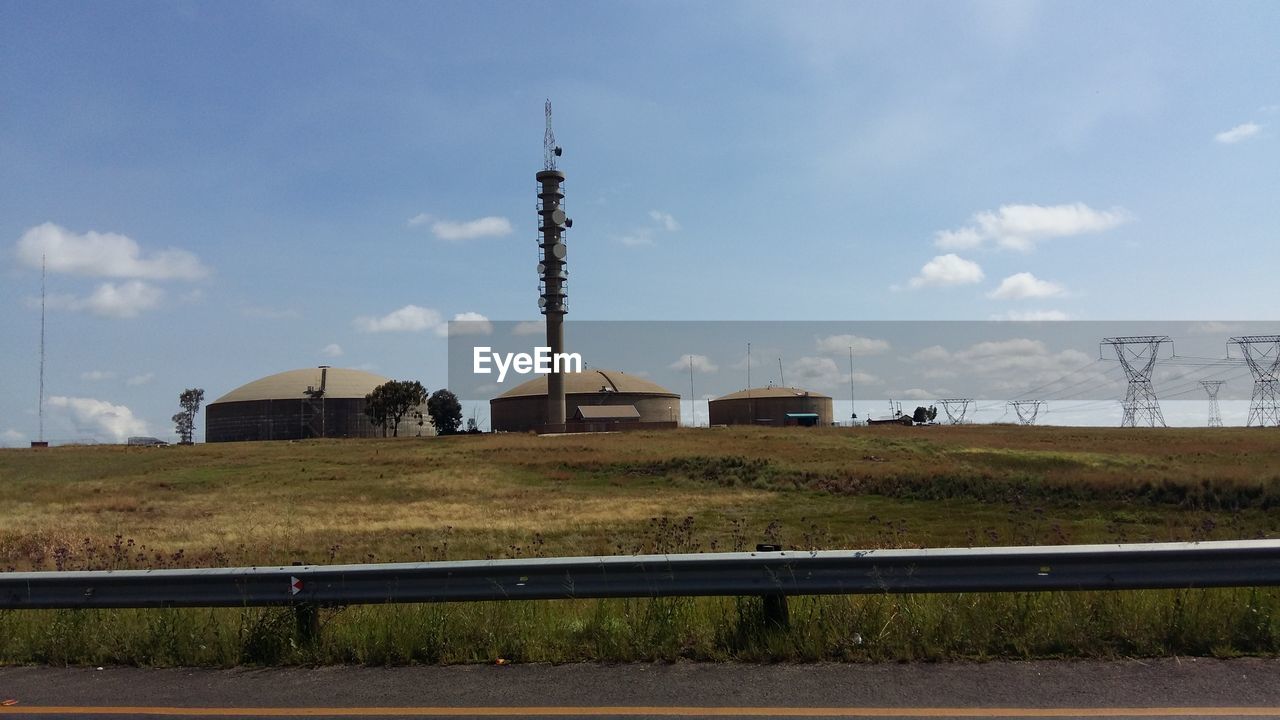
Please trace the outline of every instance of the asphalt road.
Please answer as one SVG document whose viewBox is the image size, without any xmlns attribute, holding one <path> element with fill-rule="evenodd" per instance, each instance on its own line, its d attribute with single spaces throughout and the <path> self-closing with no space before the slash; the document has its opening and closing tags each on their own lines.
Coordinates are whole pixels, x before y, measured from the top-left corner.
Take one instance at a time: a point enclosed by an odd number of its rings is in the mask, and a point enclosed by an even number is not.
<svg viewBox="0 0 1280 720">
<path fill-rule="evenodd" d="M 1280 660 L 1169 659 L 1157 661 L 811 665 L 676 664 L 672 665 L 536 665 L 390 668 L 330 667 L 303 669 L 226 670 L 20 667 L 0 669 L 0 701 L 16 701 L 0 707 L 0 718 L 203 717 L 273 718 L 288 717 L 553 717 L 557 718 L 716 717 L 1027 717 L 1280 717 Z"/>
</svg>

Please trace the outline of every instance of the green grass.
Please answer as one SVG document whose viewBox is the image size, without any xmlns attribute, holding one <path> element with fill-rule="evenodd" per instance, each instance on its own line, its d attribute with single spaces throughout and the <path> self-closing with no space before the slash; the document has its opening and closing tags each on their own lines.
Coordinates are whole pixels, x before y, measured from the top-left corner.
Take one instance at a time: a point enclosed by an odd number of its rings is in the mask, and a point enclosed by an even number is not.
<svg viewBox="0 0 1280 720">
<path fill-rule="evenodd" d="M 1280 590 L 1223 589 L 1219 590 L 818 597 L 789 598 L 790 624 L 785 630 L 764 623 L 758 598 L 678 598 L 655 600 L 561 601 L 353 607 L 322 611 L 320 636 L 310 643 L 299 637 L 289 609 L 201 609 L 0 612 L 0 661 L 59 664 L 194 665 L 214 666 L 355 663 L 363 664 L 617 661 L 901 661 L 1014 658 L 1274 655 L 1280 645 Z"/>
<path fill-rule="evenodd" d="M 1145 430 L 975 426 L 804 430 L 738 429 L 557 437 L 514 435 L 396 440 L 284 442 L 160 448 L 70 447 L 42 451 L 0 450 L 0 569 L 91 569 L 423 560 L 749 549 L 764 541 L 802 549 L 1043 544 L 1280 537 L 1280 433 L 1262 429 Z M 1277 591 L 1246 590 L 792 598 L 792 625 L 785 633 L 760 627 L 758 599 L 685 599 L 344 608 L 323 610 L 324 629 L 317 644 L 299 643 L 290 612 L 280 610 L 161 610 L 0 612 L 0 662 L 173 664 L 474 662 L 491 660 L 818 659 L 859 660 L 1193 654 L 1277 653 Z"/>
</svg>

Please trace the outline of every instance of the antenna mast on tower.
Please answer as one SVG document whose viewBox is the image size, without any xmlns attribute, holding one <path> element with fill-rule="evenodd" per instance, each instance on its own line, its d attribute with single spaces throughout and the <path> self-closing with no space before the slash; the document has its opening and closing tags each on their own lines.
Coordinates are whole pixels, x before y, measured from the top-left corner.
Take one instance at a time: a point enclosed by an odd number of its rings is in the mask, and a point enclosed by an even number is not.
<svg viewBox="0 0 1280 720">
<path fill-rule="evenodd" d="M 547 99 L 544 106 L 545 112 L 544 157 L 544 170 L 556 170 L 556 162 L 555 158 L 561 154 L 561 149 L 556 144 L 552 123 L 552 106 L 551 101 Z"/>
</svg>

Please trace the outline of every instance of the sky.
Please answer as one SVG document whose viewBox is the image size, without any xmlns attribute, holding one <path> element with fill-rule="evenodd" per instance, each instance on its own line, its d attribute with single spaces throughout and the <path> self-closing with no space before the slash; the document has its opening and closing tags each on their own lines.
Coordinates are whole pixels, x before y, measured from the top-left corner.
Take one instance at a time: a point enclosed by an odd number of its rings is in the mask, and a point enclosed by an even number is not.
<svg viewBox="0 0 1280 720">
<path fill-rule="evenodd" d="M 1273 2 L 550 3 L 528 2 L 0 2 L 0 445 L 24 445 L 38 435 L 41 256 L 47 265 L 46 439 L 56 442 L 113 442 L 139 433 L 172 439 L 179 392 L 202 386 L 208 401 L 263 375 L 322 364 L 361 368 L 435 389 L 447 382 L 445 322 L 451 319 L 537 320 L 535 173 L 542 167 L 543 102 L 552 99 L 569 215 L 569 318 L 581 320 L 1271 320 L 1278 293 L 1273 271 L 1280 259 L 1280 5 Z"/>
</svg>

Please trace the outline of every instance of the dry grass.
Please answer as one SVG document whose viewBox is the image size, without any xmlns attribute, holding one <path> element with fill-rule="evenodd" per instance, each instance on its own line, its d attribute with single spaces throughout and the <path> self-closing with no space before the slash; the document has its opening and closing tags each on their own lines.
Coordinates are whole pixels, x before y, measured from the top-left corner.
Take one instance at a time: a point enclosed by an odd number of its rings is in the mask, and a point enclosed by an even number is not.
<svg viewBox="0 0 1280 720">
<path fill-rule="evenodd" d="M 804 548 L 1253 537 L 1280 533 L 1280 433 L 1261 429 L 1139 430 L 971 426 L 956 427 L 795 430 L 735 429 L 549 437 L 498 435 L 426 439 L 287 442 L 152 448 L 109 446 L 0 451 L 0 567 L 30 568 L 404 560 L 554 554 L 612 554 L 658 549 L 730 549 L 770 540 Z"/>
<path fill-rule="evenodd" d="M 743 549 L 765 540 L 803 549 L 1280 537 L 1280 431 L 1243 429 L 1162 431 L 975 426 L 800 430 L 742 429 L 551 437 L 504 435 L 398 440 L 284 442 L 159 448 L 67 447 L 44 451 L 0 450 L 0 569 L 57 569 L 347 562 Z M 327 609 L 320 644 L 300 644 L 288 609 L 0 612 L 0 662 L 175 664 L 218 665 L 335 662 L 394 663 L 511 660 L 860 660 L 1188 654 L 1273 654 L 1280 650 L 1280 591 L 1242 589 L 1167 592 L 1007 594 L 793 598 L 790 631 L 762 631 L 757 599 L 625 600 Z"/>
</svg>

